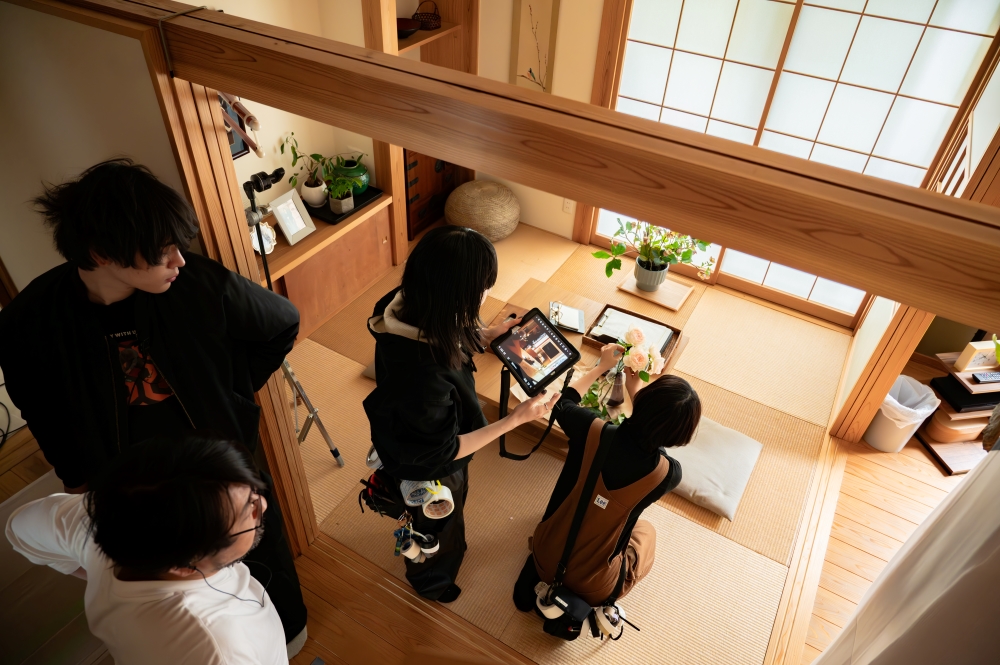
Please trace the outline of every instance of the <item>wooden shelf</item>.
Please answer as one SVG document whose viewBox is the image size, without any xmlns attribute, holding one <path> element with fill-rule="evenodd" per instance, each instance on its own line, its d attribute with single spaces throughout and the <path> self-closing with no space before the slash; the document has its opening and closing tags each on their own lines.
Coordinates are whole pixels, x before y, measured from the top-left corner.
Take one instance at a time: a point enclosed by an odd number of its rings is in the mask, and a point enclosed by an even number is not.
<svg viewBox="0 0 1000 665">
<path fill-rule="evenodd" d="M 293 246 L 289 245 L 284 235 L 277 226 L 271 214 L 263 219 L 278 231 L 276 245 L 272 253 L 268 254 L 268 264 L 272 280 L 275 281 L 297 267 L 335 241 L 370 218 L 379 211 L 387 207 L 392 201 L 392 195 L 383 193 L 380 197 L 340 223 L 333 225 L 313 217 L 311 217 L 317 229 Z M 261 257 L 255 253 L 261 284 L 266 285 Z"/>
<path fill-rule="evenodd" d="M 419 30 L 412 35 L 404 39 L 398 41 L 398 53 L 400 54 L 418 48 L 423 45 L 445 36 L 461 29 L 461 25 L 442 21 L 441 28 L 434 30 Z"/>
</svg>

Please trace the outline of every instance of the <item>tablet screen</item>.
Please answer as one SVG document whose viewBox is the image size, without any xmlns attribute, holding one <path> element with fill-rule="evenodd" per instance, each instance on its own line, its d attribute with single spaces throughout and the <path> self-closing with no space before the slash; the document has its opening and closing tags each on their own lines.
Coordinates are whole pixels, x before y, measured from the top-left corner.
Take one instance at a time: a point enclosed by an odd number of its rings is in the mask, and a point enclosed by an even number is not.
<svg viewBox="0 0 1000 665">
<path fill-rule="evenodd" d="M 557 332 L 538 310 L 533 310 L 525 318 L 521 324 L 512 328 L 510 334 L 500 339 L 494 346 L 494 351 L 515 376 L 518 381 L 529 395 L 534 395 L 541 386 L 548 383 L 547 379 L 552 378 L 566 370 L 579 359 L 579 352 Z"/>
</svg>

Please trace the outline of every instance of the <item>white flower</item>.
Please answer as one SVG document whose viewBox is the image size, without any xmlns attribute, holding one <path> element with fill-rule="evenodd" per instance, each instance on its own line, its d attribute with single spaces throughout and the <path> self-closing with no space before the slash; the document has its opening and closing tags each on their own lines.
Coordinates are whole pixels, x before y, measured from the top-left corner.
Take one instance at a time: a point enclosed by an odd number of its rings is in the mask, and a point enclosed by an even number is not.
<svg viewBox="0 0 1000 665">
<path fill-rule="evenodd" d="M 640 346 L 645 340 L 645 336 L 642 329 L 634 325 L 631 325 L 625 336 L 625 342 L 634 346 Z"/>
<path fill-rule="evenodd" d="M 658 375 L 662 372 L 665 365 L 666 360 L 660 355 L 656 355 L 652 363 L 652 369 L 650 373 L 653 375 Z"/>
<path fill-rule="evenodd" d="M 644 349 L 633 347 L 626 356 L 625 361 L 626 365 L 635 372 L 645 371 L 649 365 L 649 361 L 647 353 Z"/>
</svg>

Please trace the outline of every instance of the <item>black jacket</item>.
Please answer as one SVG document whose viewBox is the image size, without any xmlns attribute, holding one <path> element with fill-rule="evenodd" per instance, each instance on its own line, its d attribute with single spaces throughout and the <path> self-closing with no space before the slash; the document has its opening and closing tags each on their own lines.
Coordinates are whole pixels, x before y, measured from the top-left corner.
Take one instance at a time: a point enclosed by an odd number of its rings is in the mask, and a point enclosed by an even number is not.
<svg viewBox="0 0 1000 665">
<path fill-rule="evenodd" d="M 468 363 L 457 371 L 433 361 L 428 343 L 385 332 L 375 332 L 370 325 L 369 330 L 376 340 L 375 366 L 377 386 L 363 402 L 370 422 L 371 438 L 386 471 L 395 478 L 403 480 L 430 480 L 443 478 L 467 466 L 473 456 L 455 459 L 459 447 L 458 436 L 488 425 L 476 395 L 473 363 Z M 373 317 L 381 317 L 399 289 L 395 289 L 382 298 L 374 308 Z"/>
<path fill-rule="evenodd" d="M 255 450 L 260 410 L 253 396 L 279 367 L 298 333 L 299 315 L 293 304 L 205 257 L 185 253 L 186 265 L 170 288 L 162 294 L 135 293 L 135 317 L 138 339 L 168 382 L 194 427 L 234 438 Z M 127 445 L 127 407 L 110 359 L 109 348 L 76 267 L 64 263 L 35 279 L 0 314 L 0 361 L 9 395 L 22 414 L 50 464 L 67 488 L 90 482 L 107 461 Z"/>
</svg>

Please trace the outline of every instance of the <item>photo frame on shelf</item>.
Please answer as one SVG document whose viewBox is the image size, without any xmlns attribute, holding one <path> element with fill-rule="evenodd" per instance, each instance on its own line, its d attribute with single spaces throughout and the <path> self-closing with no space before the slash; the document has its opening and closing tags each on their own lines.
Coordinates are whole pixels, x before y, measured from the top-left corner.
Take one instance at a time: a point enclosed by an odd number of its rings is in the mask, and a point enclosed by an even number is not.
<svg viewBox="0 0 1000 665">
<path fill-rule="evenodd" d="M 560 0 L 514 0 L 510 65 L 510 84 L 551 93 Z"/>
<path fill-rule="evenodd" d="M 274 217 L 290 246 L 315 231 L 315 225 L 297 191 L 294 188 L 274 199 L 269 204 Z"/>
</svg>

